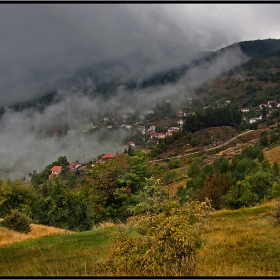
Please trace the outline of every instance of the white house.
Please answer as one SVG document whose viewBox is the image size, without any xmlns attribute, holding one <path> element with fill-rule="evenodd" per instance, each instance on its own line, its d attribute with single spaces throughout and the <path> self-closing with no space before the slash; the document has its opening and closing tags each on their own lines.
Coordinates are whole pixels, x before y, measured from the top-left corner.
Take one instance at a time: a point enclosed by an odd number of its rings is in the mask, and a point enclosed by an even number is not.
<svg viewBox="0 0 280 280">
<path fill-rule="evenodd" d="M 156 129 L 156 128 L 153 124 L 151 127 L 150 125 L 149 131 L 155 131 Z"/>
<path fill-rule="evenodd" d="M 132 127 L 132 125 L 126 124 L 122 124 L 121 127 L 123 127 L 127 129 L 131 129 Z"/>
<path fill-rule="evenodd" d="M 128 145 L 132 147 L 135 147 L 135 142 L 130 141 L 129 143 L 128 141 Z"/>
<path fill-rule="evenodd" d="M 62 166 L 54 166 L 51 168 L 51 172 L 53 172 L 49 175 L 49 179 L 50 179 L 56 176 L 61 174 L 62 168 Z"/>
<path fill-rule="evenodd" d="M 158 139 L 164 139 L 166 136 L 164 133 L 158 133 Z"/>
<path fill-rule="evenodd" d="M 268 101 L 267 103 L 267 107 L 270 108 L 274 107 L 275 106 L 276 107 L 277 106 L 277 102 L 275 101 Z"/>
<path fill-rule="evenodd" d="M 180 119 L 177 123 L 180 127 L 182 127 L 184 123 L 184 120 Z"/>
</svg>

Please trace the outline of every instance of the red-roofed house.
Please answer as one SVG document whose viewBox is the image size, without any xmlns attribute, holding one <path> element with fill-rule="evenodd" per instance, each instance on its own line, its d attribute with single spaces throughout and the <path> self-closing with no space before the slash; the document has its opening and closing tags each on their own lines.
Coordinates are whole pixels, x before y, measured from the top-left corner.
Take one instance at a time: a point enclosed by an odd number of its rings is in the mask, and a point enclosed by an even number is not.
<svg viewBox="0 0 280 280">
<path fill-rule="evenodd" d="M 170 130 L 166 132 L 166 136 L 169 137 L 167 136 L 172 136 L 173 135 L 173 131 Z"/>
<path fill-rule="evenodd" d="M 166 136 L 164 133 L 158 133 L 158 139 L 164 139 Z"/>
<path fill-rule="evenodd" d="M 151 131 L 149 132 L 151 139 L 156 138 L 158 137 L 158 133 L 153 131 Z"/>
<path fill-rule="evenodd" d="M 104 162 L 110 159 L 114 159 L 116 156 L 113 154 L 107 154 L 103 155 L 101 159 L 100 158 L 99 162 Z"/>
<path fill-rule="evenodd" d="M 131 142 L 133 141 L 129 142 L 128 141 L 128 145 L 132 147 L 135 147 L 135 142 Z"/>
<path fill-rule="evenodd" d="M 52 178 L 53 177 L 61 174 L 62 166 L 54 166 L 51 168 L 51 172 L 52 172 L 49 176 L 49 178 Z"/>
<path fill-rule="evenodd" d="M 75 162 L 70 163 L 67 167 L 70 169 L 77 169 L 82 165 L 78 162 L 74 161 Z"/>
</svg>

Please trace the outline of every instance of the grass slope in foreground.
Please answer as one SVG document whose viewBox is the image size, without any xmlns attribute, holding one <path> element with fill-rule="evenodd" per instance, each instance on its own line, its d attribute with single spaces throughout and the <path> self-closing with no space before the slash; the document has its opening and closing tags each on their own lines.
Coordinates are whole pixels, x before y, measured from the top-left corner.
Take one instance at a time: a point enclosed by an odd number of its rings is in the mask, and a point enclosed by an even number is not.
<svg viewBox="0 0 280 280">
<path fill-rule="evenodd" d="M 280 242 L 279 227 L 272 226 L 270 214 L 275 204 L 271 203 L 254 207 L 235 210 L 223 210 L 215 212 L 211 218 L 212 226 L 206 230 L 205 235 L 207 242 L 197 255 L 197 263 L 194 276 L 280 276 L 280 258 L 279 254 Z M 61 234 L 38 238 L 0 247 L 0 276 L 96 276 L 92 268 L 95 262 L 106 258 L 116 239 L 117 227 L 101 228 L 86 232 L 70 234 Z"/>
</svg>

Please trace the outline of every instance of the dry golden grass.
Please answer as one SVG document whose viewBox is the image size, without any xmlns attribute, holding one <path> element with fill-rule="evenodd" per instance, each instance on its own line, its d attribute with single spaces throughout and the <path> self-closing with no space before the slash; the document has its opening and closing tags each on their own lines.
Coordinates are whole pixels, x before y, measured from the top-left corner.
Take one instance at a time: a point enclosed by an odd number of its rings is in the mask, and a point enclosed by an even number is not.
<svg viewBox="0 0 280 280">
<path fill-rule="evenodd" d="M 209 228 L 206 232 L 207 242 L 205 246 L 198 252 L 197 259 L 198 261 L 195 272 L 197 276 L 275 276 L 279 275 L 279 258 L 277 252 L 280 244 L 279 227 L 274 227 L 271 223 L 269 218 L 275 202 L 270 202 L 255 208 L 245 209 L 241 209 L 233 211 L 227 210 L 222 210 L 215 213 L 212 218 L 213 228 Z"/>
<path fill-rule="evenodd" d="M 264 150 L 264 154 L 267 159 L 272 166 L 275 162 L 276 162 L 280 164 L 280 146 L 276 146 L 278 147 L 275 147 L 271 149 Z"/>
<path fill-rule="evenodd" d="M 116 227 L 116 224 L 112 222 L 108 221 L 104 222 L 98 224 L 100 225 L 93 227 L 96 228 L 112 228 Z"/>
<path fill-rule="evenodd" d="M 66 231 L 63 229 L 52 227 L 45 226 L 43 225 L 31 224 L 31 230 L 28 234 L 22 233 L 16 231 L 10 230 L 4 227 L 0 227 L 0 246 L 4 245 L 9 244 L 20 242 L 25 240 L 30 239 L 36 238 L 48 235 L 60 234 L 65 233 L 73 233 L 70 231 Z"/>
</svg>

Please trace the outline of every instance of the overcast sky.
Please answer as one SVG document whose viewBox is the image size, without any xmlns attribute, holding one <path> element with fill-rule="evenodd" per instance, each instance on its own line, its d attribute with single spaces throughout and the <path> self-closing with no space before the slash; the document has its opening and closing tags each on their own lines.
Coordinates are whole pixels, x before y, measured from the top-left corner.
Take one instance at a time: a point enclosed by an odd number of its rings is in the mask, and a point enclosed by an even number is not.
<svg viewBox="0 0 280 280">
<path fill-rule="evenodd" d="M 200 51 L 216 50 L 239 41 L 272 38 L 280 38 L 280 4 L 163 4 L 71 4 L 0 4 L 0 35 L 1 41 L 0 48 L 1 52 L 0 61 L 0 85 L 1 105 L 7 105 L 17 101 L 22 101 L 41 94 L 44 88 L 53 85 L 58 79 L 70 76 L 82 67 L 100 62 L 116 61 L 129 62 L 136 61 L 131 69 L 151 72 L 178 65 L 189 60 Z"/>
</svg>

